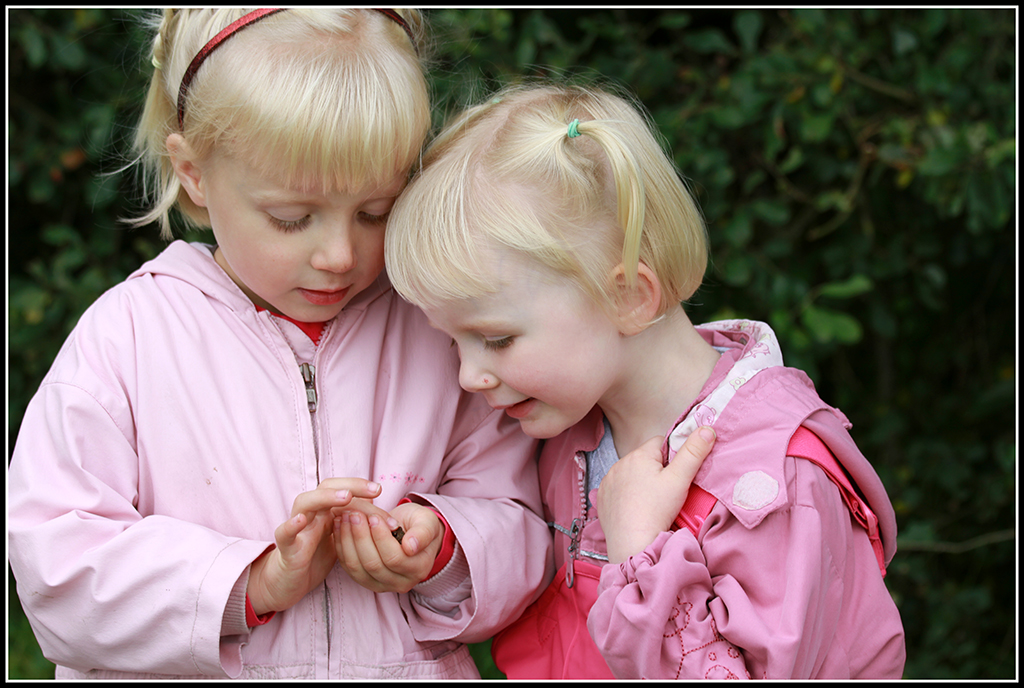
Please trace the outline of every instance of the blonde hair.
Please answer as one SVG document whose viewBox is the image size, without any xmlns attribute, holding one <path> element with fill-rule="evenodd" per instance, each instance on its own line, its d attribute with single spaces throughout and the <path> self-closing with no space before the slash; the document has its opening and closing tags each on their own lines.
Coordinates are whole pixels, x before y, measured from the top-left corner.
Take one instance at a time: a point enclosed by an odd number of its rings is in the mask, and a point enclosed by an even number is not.
<svg viewBox="0 0 1024 688">
<path fill-rule="evenodd" d="M 454 118 L 426 151 L 420 169 L 392 211 L 386 235 L 386 262 L 391 283 L 405 298 L 421 306 L 439 306 L 446 300 L 470 298 L 497 290 L 481 261 L 487 250 L 496 246 L 519 251 L 574 281 L 590 296 L 608 307 L 616 303 L 610 272 L 621 262 L 627 283 L 634 284 L 640 260 L 658 276 L 664 297 L 657 318 L 692 296 L 702 281 L 708 258 L 706 227 L 696 205 L 641 106 L 601 88 L 537 84 L 511 87 Z M 576 119 L 579 136 L 569 137 L 567 128 Z"/>
<path fill-rule="evenodd" d="M 182 133 L 192 152 L 201 159 L 221 149 L 303 187 L 318 181 L 325 191 L 357 188 L 369 183 L 382 183 L 410 169 L 420 152 L 430 125 L 430 102 L 420 53 L 424 52 L 425 25 L 419 11 L 394 10 L 407 22 L 414 40 L 397 23 L 375 11 L 359 9 L 302 8 L 279 12 L 231 36 L 198 70 L 188 93 Z M 171 239 L 170 210 L 176 206 L 190 226 L 209 226 L 206 210 L 193 204 L 175 176 L 166 145 L 167 136 L 178 131 L 177 99 L 182 77 L 193 58 L 214 35 L 250 10 L 232 8 L 166 10 L 153 23 L 152 63 L 155 69 L 134 141 L 135 161 L 142 167 L 145 197 L 153 199 L 149 211 L 132 222 L 137 225 L 159 221 L 163 238 Z"/>
</svg>

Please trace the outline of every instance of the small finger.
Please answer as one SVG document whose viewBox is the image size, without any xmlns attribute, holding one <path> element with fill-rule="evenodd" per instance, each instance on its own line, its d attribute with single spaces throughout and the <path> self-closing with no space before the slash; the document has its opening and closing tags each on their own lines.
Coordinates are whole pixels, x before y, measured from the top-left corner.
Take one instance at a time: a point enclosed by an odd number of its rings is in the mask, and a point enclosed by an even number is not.
<svg viewBox="0 0 1024 688">
<path fill-rule="evenodd" d="M 413 557 L 423 551 L 424 546 L 432 540 L 431 534 L 429 530 L 421 526 L 411 526 L 405 532 L 401 541 L 401 549 L 404 555 L 408 557 Z"/>
<path fill-rule="evenodd" d="M 306 525 L 309 522 L 307 516 L 303 513 L 299 513 L 290 518 L 279 526 L 275 531 L 275 540 L 280 543 L 293 541 Z"/>
<path fill-rule="evenodd" d="M 684 445 L 678 451 L 666 470 L 670 470 L 678 479 L 687 483 L 691 482 L 705 460 L 712 450 L 717 437 L 713 427 L 702 427 L 690 434 Z"/>
<path fill-rule="evenodd" d="M 389 572 L 404 558 L 401 542 L 405 539 L 406 533 L 399 523 L 384 512 L 379 514 L 375 513 L 367 514 L 366 518 L 375 553 L 379 557 L 384 568 Z M 396 533 L 401 533 L 401 539 L 397 538 Z"/>
<path fill-rule="evenodd" d="M 411 523 L 406 523 L 406 531 L 401 542 L 401 548 L 405 556 L 412 557 L 422 552 L 429 544 L 442 535 L 444 526 L 432 511 L 424 510 L 431 515 L 429 519 L 417 518 Z"/>
<path fill-rule="evenodd" d="M 354 564 L 358 563 L 359 567 L 375 580 L 380 580 L 384 567 L 373 536 L 373 526 L 380 522 L 376 515 L 369 515 L 356 511 L 351 511 L 345 514 L 343 521 L 348 524 L 352 544 L 351 555 L 350 561 Z M 387 537 L 391 537 L 389 532 Z"/>
<path fill-rule="evenodd" d="M 318 489 L 300 494 L 295 499 L 292 509 L 292 515 L 299 513 L 314 513 L 334 507 L 346 506 L 351 502 L 353 497 L 350 490 L 344 489 L 318 488 Z"/>
<path fill-rule="evenodd" d="M 344 513 L 334 519 L 334 530 L 335 546 L 338 559 L 343 565 L 347 562 L 353 562 L 356 558 L 348 514 Z"/>
<path fill-rule="evenodd" d="M 369 530 L 366 515 L 348 510 L 339 519 L 335 519 L 336 529 L 335 533 L 338 558 L 349 572 L 369 570 L 379 568 L 379 557 L 373 544 L 372 535 Z"/>
<path fill-rule="evenodd" d="M 369 490 L 354 488 L 351 483 L 351 479 L 330 479 L 321 483 L 316 489 L 300 494 L 295 500 L 292 511 L 292 515 L 301 512 L 315 512 L 340 507 L 350 506 L 356 498 L 371 499 L 379 494 L 380 486 L 374 482 L 376 489 Z"/>
<path fill-rule="evenodd" d="M 328 489 L 333 488 L 339 490 L 346 489 L 350 491 L 353 496 L 370 499 L 377 497 L 381 493 L 382 487 L 379 483 L 361 478 L 327 478 L 318 485 L 318 489 Z"/>
</svg>

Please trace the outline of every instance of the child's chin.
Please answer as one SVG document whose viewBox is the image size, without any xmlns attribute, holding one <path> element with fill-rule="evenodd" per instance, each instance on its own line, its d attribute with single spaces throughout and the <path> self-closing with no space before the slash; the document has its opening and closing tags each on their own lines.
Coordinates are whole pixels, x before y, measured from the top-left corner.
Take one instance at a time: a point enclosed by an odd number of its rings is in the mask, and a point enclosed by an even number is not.
<svg viewBox="0 0 1024 688">
<path fill-rule="evenodd" d="M 525 434 L 535 439 L 542 440 L 550 439 L 558 436 L 568 429 L 568 426 L 543 424 L 535 420 L 524 420 L 520 420 L 520 426 Z"/>
</svg>

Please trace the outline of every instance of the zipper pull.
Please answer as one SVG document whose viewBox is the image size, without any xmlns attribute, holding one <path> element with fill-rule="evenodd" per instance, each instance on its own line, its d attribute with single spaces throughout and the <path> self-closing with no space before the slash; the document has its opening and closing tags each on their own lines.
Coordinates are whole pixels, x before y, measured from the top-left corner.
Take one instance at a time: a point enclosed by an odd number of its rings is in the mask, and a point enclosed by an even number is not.
<svg viewBox="0 0 1024 688">
<path fill-rule="evenodd" d="M 301 363 L 300 369 L 305 386 L 309 413 L 315 412 L 317 408 L 317 396 L 315 388 L 315 366 L 308 363 Z"/>
<path fill-rule="evenodd" d="M 567 586 L 570 590 L 574 583 L 574 564 L 579 547 L 582 525 L 582 519 L 576 518 L 572 521 L 569 535 L 571 540 L 567 550 L 569 554 L 569 560 L 567 563 L 566 580 Z"/>
</svg>

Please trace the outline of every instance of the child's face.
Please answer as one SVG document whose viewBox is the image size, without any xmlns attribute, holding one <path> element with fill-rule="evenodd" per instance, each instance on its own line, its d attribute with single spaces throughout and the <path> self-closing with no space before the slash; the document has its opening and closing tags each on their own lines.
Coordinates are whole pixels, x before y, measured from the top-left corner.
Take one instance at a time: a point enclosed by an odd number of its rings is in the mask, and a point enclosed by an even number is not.
<svg viewBox="0 0 1024 688">
<path fill-rule="evenodd" d="M 460 383 L 466 391 L 483 393 L 490 405 L 519 420 L 525 433 L 536 438 L 552 438 L 581 420 L 601 399 L 610 400 L 622 383 L 618 377 L 623 355 L 622 337 L 604 309 L 568 279 L 524 257 L 505 253 L 502 259 L 488 261 L 487 271 L 498 279 L 499 292 L 481 297 L 447 302 L 444 307 L 424 309 L 432 324 L 453 337 L 461 356 Z"/>
<path fill-rule="evenodd" d="M 255 304 L 304 322 L 321 322 L 335 317 L 355 296 L 375 281 L 384 266 L 383 247 L 386 218 L 407 177 L 399 174 L 384 185 L 325 195 L 320 189 L 310 190 L 285 187 L 282 181 L 262 176 L 251 166 L 233 157 L 215 156 L 198 167 L 200 205 L 206 207 L 218 246 L 216 260 Z"/>
</svg>

